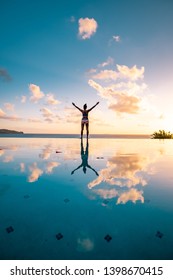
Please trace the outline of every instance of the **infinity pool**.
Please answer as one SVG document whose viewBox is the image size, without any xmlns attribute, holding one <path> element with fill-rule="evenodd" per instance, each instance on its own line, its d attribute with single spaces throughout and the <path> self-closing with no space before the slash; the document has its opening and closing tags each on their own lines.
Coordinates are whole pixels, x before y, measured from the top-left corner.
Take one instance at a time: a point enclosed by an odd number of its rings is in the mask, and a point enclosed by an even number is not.
<svg viewBox="0 0 173 280">
<path fill-rule="evenodd" d="M 0 259 L 46 259 L 90 259 L 173 259 L 173 140 L 162 141 L 147 139 L 89 139 L 89 143 L 85 140 L 65 138 L 61 139 L 41 138 L 0 138 Z"/>
</svg>

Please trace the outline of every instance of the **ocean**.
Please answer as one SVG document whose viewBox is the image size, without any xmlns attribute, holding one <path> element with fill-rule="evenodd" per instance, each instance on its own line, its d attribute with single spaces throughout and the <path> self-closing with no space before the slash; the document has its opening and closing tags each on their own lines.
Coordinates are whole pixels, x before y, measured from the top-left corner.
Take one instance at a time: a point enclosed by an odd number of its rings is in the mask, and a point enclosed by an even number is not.
<svg viewBox="0 0 173 280">
<path fill-rule="evenodd" d="M 0 138 L 0 252 L 0 260 L 119 260 L 166 260 L 173 259 L 173 189 L 172 185 L 173 179 L 172 171 L 173 161 L 173 140 L 161 140 L 145 138 L 141 139 L 129 136 L 91 136 L 88 142 L 86 139 L 80 140 L 78 135 L 51 135 L 26 134 L 14 136 L 6 135 Z"/>
</svg>

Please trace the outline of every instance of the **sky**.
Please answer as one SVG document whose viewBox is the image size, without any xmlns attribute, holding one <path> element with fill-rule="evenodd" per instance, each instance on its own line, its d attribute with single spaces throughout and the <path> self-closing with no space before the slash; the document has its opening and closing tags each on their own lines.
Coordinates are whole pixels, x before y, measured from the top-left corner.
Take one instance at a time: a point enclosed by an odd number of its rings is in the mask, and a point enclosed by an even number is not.
<svg viewBox="0 0 173 280">
<path fill-rule="evenodd" d="M 90 133 L 107 134 L 150 134 L 160 129 L 173 132 L 173 62 L 173 0 L 167 0 L 83 0 L 0 0 L 0 128 L 19 130 L 25 133 L 80 133 L 81 113 L 72 105 L 72 101 L 81 109 L 86 102 L 89 109 L 98 102 L 100 103 L 89 113 L 90 127 Z"/>
</svg>

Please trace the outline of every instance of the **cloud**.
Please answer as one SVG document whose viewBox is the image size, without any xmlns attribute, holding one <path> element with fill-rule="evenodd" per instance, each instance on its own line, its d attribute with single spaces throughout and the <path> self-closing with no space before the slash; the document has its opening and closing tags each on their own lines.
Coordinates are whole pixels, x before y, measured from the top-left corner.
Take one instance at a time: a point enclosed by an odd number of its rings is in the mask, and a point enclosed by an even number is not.
<svg viewBox="0 0 173 280">
<path fill-rule="evenodd" d="M 29 177 L 28 178 L 28 182 L 31 182 L 29 183 L 37 181 L 39 178 L 43 173 L 43 172 L 39 167 L 38 169 L 37 164 L 35 161 L 30 167 L 29 165 L 29 169 L 31 173 Z"/>
<path fill-rule="evenodd" d="M 98 64 L 98 67 L 103 67 L 113 64 L 114 60 L 112 57 L 108 57 L 108 59 L 104 62 L 100 64 Z"/>
<path fill-rule="evenodd" d="M 108 106 L 108 108 L 118 113 L 124 113 L 133 114 L 137 114 L 139 112 L 140 108 L 140 103 L 141 99 L 140 98 L 135 96 L 131 96 L 125 93 L 117 92 L 115 97 L 116 99 L 116 103 L 112 103 L 112 104 Z"/>
<path fill-rule="evenodd" d="M 121 41 L 121 39 L 119 35 L 113 35 L 109 41 L 108 44 L 109 46 L 113 45 L 111 44 L 115 42 L 117 43 L 120 43 Z"/>
<path fill-rule="evenodd" d="M 88 74 L 92 74 L 97 72 L 98 71 L 94 68 L 90 68 L 92 69 L 89 69 L 85 72 Z"/>
<path fill-rule="evenodd" d="M 10 115 L 7 115 L 0 107 L 0 119 L 4 119 L 8 120 L 17 121 L 23 120 L 24 119 L 17 116 L 13 115 L 12 116 Z"/>
<path fill-rule="evenodd" d="M 40 154 L 39 155 L 40 158 L 44 160 L 47 160 L 50 156 L 52 152 L 51 147 L 45 147 L 47 148 L 43 149 L 42 153 Z"/>
<path fill-rule="evenodd" d="M 120 73 L 122 76 L 122 78 L 127 78 L 132 80 L 136 80 L 140 78 L 143 78 L 143 76 L 145 69 L 146 68 L 142 67 L 139 69 L 138 69 L 135 64 L 132 68 L 127 67 L 129 66 L 123 65 L 118 65 L 117 63 L 117 68 Z"/>
<path fill-rule="evenodd" d="M 98 93 L 98 95 L 105 99 L 107 99 L 108 103 L 108 108 L 114 111 L 118 114 L 122 113 L 133 114 L 137 114 L 139 111 L 141 107 L 141 98 L 137 96 L 129 94 L 128 92 L 115 91 L 112 87 L 103 87 L 94 81 L 89 79 L 88 84 L 95 89 Z"/>
<path fill-rule="evenodd" d="M 4 103 L 4 108 L 5 106 L 6 110 L 13 111 L 14 109 L 14 104 L 8 103 Z"/>
<path fill-rule="evenodd" d="M 92 190 L 92 194 L 97 195 L 104 199 L 110 199 L 117 198 L 117 204 L 124 204 L 131 200 L 134 204 L 137 201 L 144 202 L 143 191 L 143 187 L 147 185 L 147 180 L 148 174 L 153 174 L 154 170 L 151 166 L 151 162 L 155 162 L 157 155 L 149 153 L 148 157 L 145 150 L 140 154 L 133 153 L 131 149 L 131 153 L 128 155 L 126 150 L 123 154 L 122 152 L 116 155 L 111 157 L 107 162 L 106 167 L 99 171 L 99 176 L 88 184 L 88 188 Z M 129 154 L 129 147 L 128 152 Z"/>
<path fill-rule="evenodd" d="M 42 113 L 43 117 L 47 118 L 48 119 L 54 116 L 53 112 L 49 109 L 45 107 L 43 108 L 40 109 L 40 110 Z"/>
<path fill-rule="evenodd" d="M 48 164 L 47 162 L 46 169 L 46 173 L 50 173 L 48 174 L 52 173 L 53 169 L 61 164 L 57 162 L 49 162 Z"/>
<path fill-rule="evenodd" d="M 35 103 L 37 103 L 40 99 L 44 97 L 44 93 L 41 91 L 39 86 L 32 84 L 30 84 L 29 87 L 29 89 L 32 95 L 30 98 L 31 101 Z"/>
<path fill-rule="evenodd" d="M 105 81 L 121 79 L 125 80 L 129 80 L 134 81 L 134 80 L 143 79 L 144 75 L 143 75 L 145 70 L 144 67 L 139 68 L 135 65 L 131 68 L 125 65 L 119 65 L 117 64 L 116 66 L 118 71 L 112 70 L 108 70 L 106 69 L 101 71 L 96 74 L 92 75 L 92 79 L 104 80 Z M 99 67 L 103 67 L 112 63 L 114 62 L 109 58 L 106 62 L 102 62 L 104 63 L 98 65 Z"/>
<path fill-rule="evenodd" d="M 121 204 L 120 203 L 124 204 L 128 202 L 128 201 L 132 201 L 134 203 L 139 200 L 140 201 L 143 203 L 144 203 L 143 191 L 139 191 L 133 188 L 128 191 L 123 193 L 119 196 L 119 197 L 117 201 L 117 204 Z"/>
<path fill-rule="evenodd" d="M 142 156 L 138 155 L 117 155 L 117 156 L 110 158 L 107 163 L 107 167 L 99 171 L 99 176 L 93 181 L 88 184 L 88 187 L 91 189 L 96 186 L 104 182 L 108 183 L 110 185 L 115 185 L 121 187 L 127 187 L 129 188 L 136 185 L 141 184 L 142 186 L 146 185 L 146 181 L 138 174 L 140 170 L 145 170 L 147 165 L 148 165 L 148 159 Z"/>
<path fill-rule="evenodd" d="M 120 36 L 118 35 L 114 36 L 116 35 L 113 35 L 112 38 L 114 41 L 119 42 L 120 42 Z"/>
<path fill-rule="evenodd" d="M 147 90 L 147 84 L 143 83 L 137 84 L 137 83 L 133 81 L 130 81 L 126 82 L 122 82 L 114 84 L 111 84 L 111 87 L 114 91 L 115 88 L 117 90 L 118 89 L 122 91 L 128 91 L 129 94 L 134 94 L 138 92 L 143 92 L 146 88 Z"/>
<path fill-rule="evenodd" d="M 94 20 L 96 19 L 90 18 L 92 19 L 86 18 L 80 18 L 78 22 L 79 24 L 79 36 L 83 39 L 88 39 L 96 32 L 98 25 L 96 21 Z"/>
<path fill-rule="evenodd" d="M 11 77 L 7 71 L 6 69 L 2 68 L 0 68 L 0 79 L 4 80 L 2 81 L 8 81 L 6 82 L 11 81 Z"/>
<path fill-rule="evenodd" d="M 110 199 L 115 197 L 118 196 L 118 191 L 114 189 L 98 189 L 93 191 L 95 192 L 95 193 L 105 199 Z"/>
<path fill-rule="evenodd" d="M 109 70 L 103 70 L 98 73 L 92 76 L 93 79 L 104 80 L 108 80 L 106 81 L 111 80 L 117 80 L 119 77 L 119 73 L 115 72 L 117 71 Z"/>
<path fill-rule="evenodd" d="M 60 103 L 60 101 L 58 101 L 58 100 L 54 98 L 54 95 L 50 93 L 51 94 L 47 94 L 47 99 L 46 97 L 47 104 L 52 105 L 56 105 Z"/>
<path fill-rule="evenodd" d="M 25 103 L 26 101 L 26 96 L 22 96 L 21 99 L 21 103 Z"/>
</svg>

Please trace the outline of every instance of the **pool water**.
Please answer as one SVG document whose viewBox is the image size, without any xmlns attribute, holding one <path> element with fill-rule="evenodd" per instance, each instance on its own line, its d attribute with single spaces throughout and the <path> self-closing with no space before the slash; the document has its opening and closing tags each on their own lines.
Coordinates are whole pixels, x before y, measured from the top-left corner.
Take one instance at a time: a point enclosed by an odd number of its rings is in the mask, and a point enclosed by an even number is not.
<svg viewBox="0 0 173 280">
<path fill-rule="evenodd" d="M 16 260 L 35 259 L 60 259 L 64 260 L 89 259 L 116 259 L 173 259 L 173 140 L 162 141 L 150 139 L 89 139 L 88 144 L 85 138 L 82 143 L 80 139 L 61 138 L 0 138 L 0 258 L 5 260 L 12 259 Z"/>
</svg>

